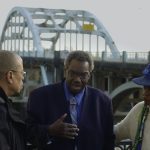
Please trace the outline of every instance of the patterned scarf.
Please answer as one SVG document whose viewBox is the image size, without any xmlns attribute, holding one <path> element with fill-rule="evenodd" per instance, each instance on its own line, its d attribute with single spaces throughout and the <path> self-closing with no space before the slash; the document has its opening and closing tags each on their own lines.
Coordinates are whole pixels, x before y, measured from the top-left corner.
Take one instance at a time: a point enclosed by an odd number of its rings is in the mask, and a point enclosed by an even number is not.
<svg viewBox="0 0 150 150">
<path fill-rule="evenodd" d="M 134 144 L 132 150 L 141 150 L 142 146 L 142 142 L 143 138 L 144 128 L 145 122 L 147 118 L 149 110 L 149 106 L 148 105 L 144 105 L 140 115 L 139 117 L 138 126 L 137 130 Z"/>
</svg>

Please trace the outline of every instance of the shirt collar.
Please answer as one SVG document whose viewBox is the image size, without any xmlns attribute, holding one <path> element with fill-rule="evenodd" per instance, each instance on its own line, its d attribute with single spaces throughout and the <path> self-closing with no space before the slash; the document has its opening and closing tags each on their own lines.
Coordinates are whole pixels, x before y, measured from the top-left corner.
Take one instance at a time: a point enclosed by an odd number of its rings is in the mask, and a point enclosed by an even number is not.
<svg viewBox="0 0 150 150">
<path fill-rule="evenodd" d="M 68 101 L 73 97 L 75 97 L 76 101 L 77 99 L 77 103 L 79 106 L 81 102 L 84 95 L 85 88 L 79 93 L 74 96 L 70 93 L 69 89 L 68 89 L 66 81 L 64 83 L 64 87 L 65 95 Z"/>
</svg>

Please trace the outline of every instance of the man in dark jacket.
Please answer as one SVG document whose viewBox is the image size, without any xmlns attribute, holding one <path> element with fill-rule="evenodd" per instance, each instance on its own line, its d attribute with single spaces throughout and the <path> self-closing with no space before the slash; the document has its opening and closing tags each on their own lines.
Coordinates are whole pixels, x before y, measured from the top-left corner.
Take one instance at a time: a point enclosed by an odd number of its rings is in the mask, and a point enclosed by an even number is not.
<svg viewBox="0 0 150 150">
<path fill-rule="evenodd" d="M 27 108 L 28 112 L 28 121 L 27 119 L 29 137 L 30 141 L 37 146 L 39 150 L 114 150 L 113 125 L 113 120 L 111 100 L 100 90 L 87 86 L 92 71 L 94 67 L 93 62 L 89 54 L 83 51 L 72 51 L 67 57 L 65 61 L 65 66 L 64 70 L 65 74 L 65 80 L 60 83 L 58 83 L 38 88 L 31 92 L 29 99 Z"/>
<path fill-rule="evenodd" d="M 21 57 L 14 53 L 7 51 L 0 51 L 0 150 L 25 150 L 25 130 L 26 130 L 24 122 L 19 116 L 20 115 L 12 106 L 12 101 L 7 97 L 12 96 L 13 96 L 19 93 L 21 90 L 23 86 L 24 73 L 23 68 L 23 63 Z"/>
</svg>

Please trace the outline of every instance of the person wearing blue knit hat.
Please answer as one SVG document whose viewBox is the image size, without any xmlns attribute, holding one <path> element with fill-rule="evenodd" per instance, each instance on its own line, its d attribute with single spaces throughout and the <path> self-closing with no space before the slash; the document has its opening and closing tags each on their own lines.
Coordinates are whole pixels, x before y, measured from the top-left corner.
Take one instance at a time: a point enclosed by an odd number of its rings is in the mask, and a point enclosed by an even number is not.
<svg viewBox="0 0 150 150">
<path fill-rule="evenodd" d="M 150 140 L 150 110 L 149 112 L 150 106 L 150 65 L 149 63 L 143 71 L 143 75 L 139 77 L 135 78 L 132 79 L 133 82 L 139 85 L 142 85 L 144 90 L 143 91 L 143 101 L 142 101 L 138 103 L 134 106 L 123 120 L 115 125 L 114 127 L 114 131 L 116 138 L 116 142 L 118 142 L 124 139 L 131 139 L 133 144 L 132 149 L 133 150 L 150 150 L 149 146 Z"/>
<path fill-rule="evenodd" d="M 139 85 L 146 86 L 150 86 L 150 65 L 149 63 L 143 71 L 143 76 L 132 79 L 133 82 Z"/>
</svg>

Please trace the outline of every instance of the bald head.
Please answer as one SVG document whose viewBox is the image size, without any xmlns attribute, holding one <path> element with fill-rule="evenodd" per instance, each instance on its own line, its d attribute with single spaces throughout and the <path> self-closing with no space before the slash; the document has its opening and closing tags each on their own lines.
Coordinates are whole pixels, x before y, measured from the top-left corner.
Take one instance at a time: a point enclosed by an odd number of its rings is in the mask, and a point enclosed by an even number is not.
<svg viewBox="0 0 150 150">
<path fill-rule="evenodd" d="M 12 52 L 8 51 L 0 50 L 0 79 L 1 79 L 4 73 L 10 70 L 17 70 L 20 66 L 22 62 L 22 58 L 18 55 Z"/>
</svg>

